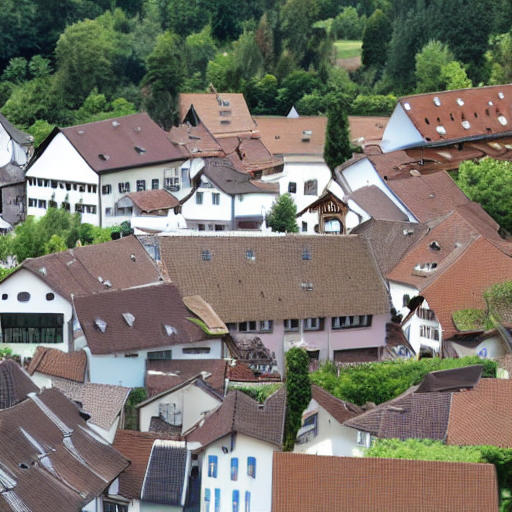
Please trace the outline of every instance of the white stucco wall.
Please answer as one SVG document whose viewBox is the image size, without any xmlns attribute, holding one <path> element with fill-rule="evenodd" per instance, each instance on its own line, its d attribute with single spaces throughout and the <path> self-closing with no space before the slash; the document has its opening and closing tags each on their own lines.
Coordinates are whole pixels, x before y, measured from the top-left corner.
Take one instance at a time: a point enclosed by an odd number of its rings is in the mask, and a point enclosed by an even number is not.
<svg viewBox="0 0 512 512">
<path fill-rule="evenodd" d="M 274 451 L 279 451 L 277 447 L 273 445 L 242 434 L 237 434 L 234 451 L 225 453 L 221 450 L 223 446 L 230 447 L 231 441 L 230 435 L 222 438 L 209 445 L 205 450 L 202 457 L 201 512 L 206 512 L 204 497 L 206 488 L 210 488 L 210 512 L 214 512 L 215 489 L 221 489 L 220 512 L 233 512 L 232 499 L 233 490 L 238 490 L 240 494 L 239 512 L 243 512 L 245 508 L 245 492 L 249 491 L 251 495 L 250 512 L 271 512 L 272 482 L 272 460 Z M 208 455 L 216 455 L 218 461 L 217 478 L 208 477 Z M 247 457 L 256 457 L 256 479 L 247 475 Z M 231 459 L 234 457 L 238 458 L 238 481 L 231 480 Z"/>
<path fill-rule="evenodd" d="M 69 328 L 69 323 L 72 317 L 72 308 L 70 303 L 65 299 L 59 295 L 34 274 L 28 270 L 22 269 L 10 276 L 0 284 L 0 297 L 7 295 L 7 299 L 0 301 L 0 317 L 2 313 L 56 313 L 64 315 L 63 334 L 63 343 L 42 343 L 38 344 L 26 343 L 15 343 L 3 344 L 12 348 L 14 353 L 22 356 L 23 358 L 32 356 L 38 345 L 59 349 L 68 352 Z M 17 298 L 19 292 L 30 292 L 30 300 L 26 302 L 19 302 Z M 48 293 L 54 293 L 54 299 L 49 301 L 45 298 Z"/>
<path fill-rule="evenodd" d="M 443 336 L 442 327 L 436 318 L 432 320 L 425 319 L 418 316 L 418 308 L 414 314 L 410 317 L 408 321 L 403 323 L 402 328 L 410 344 L 417 354 L 419 354 L 422 347 L 427 347 L 439 353 L 441 347 Z M 421 326 L 431 327 L 438 330 L 439 336 L 438 340 L 431 339 L 421 335 Z M 425 299 L 421 305 L 421 309 L 430 309 L 426 300 Z"/>
<path fill-rule="evenodd" d="M 12 162 L 14 162 L 21 166 L 25 165 L 28 159 L 27 154 L 28 149 L 21 146 L 11 138 L 1 123 L 0 126 L 0 167 Z"/>
<path fill-rule="evenodd" d="M 409 312 L 409 308 L 403 305 L 403 299 L 404 295 L 409 295 L 409 298 L 412 298 L 418 295 L 418 289 L 415 287 L 393 281 L 389 281 L 389 288 L 392 304 L 398 314 L 402 314 L 404 319 Z"/>
<path fill-rule="evenodd" d="M 398 103 L 385 128 L 380 146 L 383 152 L 386 153 L 400 149 L 417 146 L 421 146 L 425 145 L 422 137 L 420 133 L 409 118 L 400 103 Z"/>
<path fill-rule="evenodd" d="M 196 221 L 203 224 L 218 224 L 231 225 L 232 197 L 215 188 L 210 188 L 202 187 L 197 189 L 195 193 L 182 205 L 182 213 L 188 225 L 198 225 L 189 221 Z M 213 202 L 213 194 L 220 194 L 219 204 L 214 206 Z M 203 197 L 202 204 L 197 204 L 197 192 L 202 193 Z"/>
</svg>

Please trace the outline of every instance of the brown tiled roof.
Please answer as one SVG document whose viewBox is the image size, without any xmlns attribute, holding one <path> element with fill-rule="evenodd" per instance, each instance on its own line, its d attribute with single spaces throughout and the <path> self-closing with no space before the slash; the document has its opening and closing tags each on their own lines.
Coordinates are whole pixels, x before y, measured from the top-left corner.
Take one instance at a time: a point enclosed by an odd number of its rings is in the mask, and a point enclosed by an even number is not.
<svg viewBox="0 0 512 512">
<path fill-rule="evenodd" d="M 345 422 L 345 425 L 359 430 L 368 432 L 380 438 L 395 438 L 403 440 L 411 438 L 442 440 L 446 438 L 451 399 L 451 393 L 414 393 L 415 387 L 408 392 L 393 400 L 384 403 L 356 417 Z"/>
<path fill-rule="evenodd" d="M 131 461 L 130 467 L 125 470 L 121 475 L 119 479 L 119 494 L 124 497 L 131 500 L 140 498 L 143 482 L 154 441 L 158 439 L 168 438 L 160 433 L 146 432 L 140 432 L 128 430 L 118 430 L 112 446 Z"/>
<path fill-rule="evenodd" d="M 64 393 L 69 399 L 78 402 L 82 405 L 82 410 L 90 415 L 90 423 L 94 424 L 108 431 L 116 419 L 122 411 L 131 389 L 124 387 L 112 385 L 92 383 L 79 383 L 57 378 L 52 381 L 54 386 Z"/>
<path fill-rule="evenodd" d="M 510 406 L 512 402 L 512 379 L 481 379 L 477 386 L 472 390 L 465 392 L 454 393 L 448 427 L 447 443 L 462 445 L 492 445 L 504 448 L 512 448 L 512 410 Z"/>
<path fill-rule="evenodd" d="M 15 361 L 11 359 L 0 361 L 0 409 L 7 409 L 21 402 L 26 399 L 29 393 L 39 392 L 39 388 L 35 385 L 22 367 Z"/>
<path fill-rule="evenodd" d="M 226 375 L 226 366 L 228 363 L 222 359 L 201 359 L 146 361 L 146 379 L 145 386 L 151 396 L 167 391 L 204 372 L 212 375 L 204 377 L 206 383 L 215 390 L 223 394 Z"/>
<path fill-rule="evenodd" d="M 358 205 L 371 217 L 378 220 L 399 221 L 408 221 L 407 215 L 400 210 L 396 205 L 380 188 L 375 185 L 369 185 L 358 189 L 352 192 L 348 195 L 344 197 L 344 201 L 352 200 Z"/>
<path fill-rule="evenodd" d="M 128 116 L 64 128 L 61 131 L 93 170 L 100 173 L 127 168 L 138 167 L 164 162 L 183 159 L 181 151 L 169 141 L 165 132 L 145 113 L 139 113 Z"/>
<path fill-rule="evenodd" d="M 128 236 L 115 241 L 85 246 L 62 252 L 50 254 L 42 257 L 26 259 L 19 268 L 29 270 L 33 273 L 66 299 L 71 300 L 71 295 L 78 296 L 98 293 L 109 289 L 118 290 L 158 282 L 159 276 L 158 267 L 147 253 L 135 236 Z M 109 281 L 111 289 L 104 284 Z"/>
<path fill-rule="evenodd" d="M 224 156 L 224 151 L 219 143 L 208 130 L 201 121 L 195 127 L 188 123 L 181 124 L 177 127 L 172 127 L 168 136 L 171 141 L 181 149 L 184 155 L 188 158 L 194 158 L 212 156 Z"/>
<path fill-rule="evenodd" d="M 264 193 L 279 194 L 279 183 L 268 183 L 252 179 L 250 175 L 236 170 L 227 158 L 206 158 L 204 168 L 202 172 L 218 189 L 229 195 L 240 195 L 252 193 Z"/>
<path fill-rule="evenodd" d="M 235 365 L 227 364 L 227 373 L 226 377 L 232 381 L 250 381 L 257 380 L 254 373 L 246 363 L 236 362 Z"/>
<path fill-rule="evenodd" d="M 143 213 L 149 213 L 161 210 L 168 210 L 179 205 L 179 200 L 169 192 L 163 189 L 159 189 L 157 190 L 149 190 L 130 193 L 127 195 L 133 202 Z"/>
<path fill-rule="evenodd" d="M 324 456 L 274 452 L 273 461 L 272 512 L 295 512 L 302 509 L 311 512 L 451 512 L 463 510 L 467 512 L 497 512 L 499 508 L 497 482 L 495 468 L 490 464 L 458 463 L 451 462 Z"/>
<path fill-rule="evenodd" d="M 1 512 L 27 510 L 34 512 L 48 512 L 49 506 L 53 510 L 66 511 L 79 510 L 102 493 L 108 486 L 129 464 L 121 454 L 107 443 L 98 440 L 97 436 L 80 416 L 78 407 L 57 389 L 53 388 L 31 397 L 14 407 L 0 411 L 0 462 L 5 473 L 13 481 L 2 494 Z"/>
<path fill-rule="evenodd" d="M 76 298 L 74 302 L 76 313 L 92 354 L 108 354 L 168 346 L 176 344 L 191 343 L 204 340 L 205 336 L 202 329 L 188 318 L 194 316 L 186 309 L 174 284 L 166 282 L 158 284 Z M 103 333 L 96 321 L 106 322 L 106 328 Z M 172 332 L 168 334 L 166 326 L 172 327 Z"/>
<path fill-rule="evenodd" d="M 505 355 L 499 358 L 498 361 L 498 366 L 507 372 L 509 376 L 509 378 L 512 377 L 512 354 L 505 354 Z"/>
<path fill-rule="evenodd" d="M 184 120 L 192 105 L 200 120 L 208 129 L 213 135 L 218 135 L 249 132 L 256 129 L 255 123 L 252 118 L 242 93 L 181 93 L 179 98 L 180 120 Z"/>
<path fill-rule="evenodd" d="M 332 395 L 318 385 L 312 385 L 312 398 L 323 408 L 341 424 L 363 412 L 361 408 L 349 402 L 344 401 Z"/>
<path fill-rule="evenodd" d="M 327 117 L 303 117 L 295 118 L 264 116 L 254 116 L 263 142 L 270 152 L 274 155 L 310 155 L 323 156 L 327 123 Z M 312 133 L 307 142 L 303 136 L 304 131 L 311 131 Z"/>
<path fill-rule="evenodd" d="M 85 379 L 85 374 L 87 367 L 87 354 L 82 350 L 75 352 L 67 353 L 60 350 L 47 347 L 38 346 L 27 369 L 28 373 L 32 375 L 36 372 L 55 377 L 59 377 L 83 383 Z"/>
<path fill-rule="evenodd" d="M 286 389 L 282 387 L 267 399 L 264 404 L 260 404 L 240 390 L 233 390 L 229 392 L 221 406 L 205 418 L 204 424 L 193 431 L 187 437 L 188 442 L 199 442 L 203 447 L 233 432 L 243 434 L 278 446 L 282 445 L 286 407 Z"/>
<path fill-rule="evenodd" d="M 352 229 L 352 234 L 359 234 L 365 237 L 370 244 L 383 275 L 387 275 L 401 260 L 406 253 L 412 247 L 424 236 L 428 233 L 429 229 L 427 225 L 422 223 L 396 222 L 371 219 L 359 225 Z"/>
<path fill-rule="evenodd" d="M 404 97 L 399 100 L 406 114 L 420 133 L 427 145 L 471 138 L 489 138 L 501 133 L 510 133 L 512 126 L 512 118 L 510 114 L 510 105 L 512 98 L 512 85 L 501 85 L 432 93 Z M 446 134 L 440 134 L 437 129 L 440 125 L 445 128 Z M 436 97 L 440 105 L 436 106 L 435 101 Z M 409 110 L 404 106 L 409 104 Z M 467 123 L 466 129 L 462 123 Z M 504 120 L 503 124 L 500 119 Z"/>
<path fill-rule="evenodd" d="M 356 142 L 361 138 L 364 138 L 364 144 L 375 143 L 381 140 L 386 126 L 389 120 L 389 117 L 379 116 L 348 116 L 351 141 Z"/>
<path fill-rule="evenodd" d="M 370 314 L 383 314 L 389 312 L 389 300 L 387 291 L 369 246 L 363 238 L 358 236 L 302 235 L 280 236 L 232 236 L 226 237 L 186 236 L 162 236 L 160 243 L 161 253 L 170 277 L 184 296 L 199 294 L 211 305 L 224 322 L 238 322 L 252 320 L 278 320 L 292 318 L 327 317 L 345 315 Z M 252 250 L 255 258 L 247 258 L 247 250 Z M 312 259 L 303 259 L 304 250 Z M 329 273 L 325 269 L 325 263 L 329 261 Z"/>
</svg>

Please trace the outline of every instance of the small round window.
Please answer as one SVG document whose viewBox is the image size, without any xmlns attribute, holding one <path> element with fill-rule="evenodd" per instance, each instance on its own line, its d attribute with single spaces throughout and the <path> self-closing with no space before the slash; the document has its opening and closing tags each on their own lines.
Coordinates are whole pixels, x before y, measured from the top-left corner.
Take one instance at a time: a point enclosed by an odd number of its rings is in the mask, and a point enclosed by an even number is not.
<svg viewBox="0 0 512 512">
<path fill-rule="evenodd" d="M 27 292 L 20 292 L 19 294 L 18 292 L 17 298 L 19 302 L 28 302 L 30 299 L 30 294 Z"/>
<path fill-rule="evenodd" d="M 50 301 L 54 300 L 55 296 L 54 293 L 47 293 L 46 296 L 46 300 Z"/>
<path fill-rule="evenodd" d="M 2 300 L 7 300 L 8 298 L 8 294 L 4 293 L 3 295 L 2 293 Z"/>
</svg>

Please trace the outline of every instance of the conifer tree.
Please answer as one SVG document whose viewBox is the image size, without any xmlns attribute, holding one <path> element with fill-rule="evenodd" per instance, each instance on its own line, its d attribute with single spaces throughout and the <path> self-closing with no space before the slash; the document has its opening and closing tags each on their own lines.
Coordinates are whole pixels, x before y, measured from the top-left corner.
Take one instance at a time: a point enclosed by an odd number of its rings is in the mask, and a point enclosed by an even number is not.
<svg viewBox="0 0 512 512">
<path fill-rule="evenodd" d="M 352 156 L 352 147 L 350 141 L 348 115 L 349 100 L 347 96 L 339 94 L 331 96 L 328 102 L 327 114 L 328 118 L 324 152 L 324 160 L 333 173 L 334 169 Z"/>
<path fill-rule="evenodd" d="M 290 194 L 287 193 L 282 195 L 274 202 L 270 211 L 266 217 L 267 226 L 271 228 L 275 232 L 290 232 L 295 233 L 299 231 L 298 225 L 296 219 L 297 211 L 297 207 Z"/>
</svg>

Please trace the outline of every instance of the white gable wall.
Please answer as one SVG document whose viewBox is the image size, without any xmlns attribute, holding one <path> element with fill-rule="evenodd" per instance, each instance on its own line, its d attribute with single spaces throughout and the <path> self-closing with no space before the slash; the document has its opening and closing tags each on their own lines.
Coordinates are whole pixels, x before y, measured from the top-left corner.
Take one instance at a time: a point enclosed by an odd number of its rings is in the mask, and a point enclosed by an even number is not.
<svg viewBox="0 0 512 512">
<path fill-rule="evenodd" d="M 26 164 L 28 159 L 27 154 L 28 148 L 25 148 L 13 140 L 5 129 L 1 123 L 0 125 L 0 167 L 12 162 L 22 166 Z"/>
<path fill-rule="evenodd" d="M 383 152 L 386 153 L 400 149 L 411 147 L 424 146 L 425 144 L 423 138 L 418 130 L 414 125 L 400 103 L 398 103 L 385 128 L 380 146 Z"/>
</svg>

